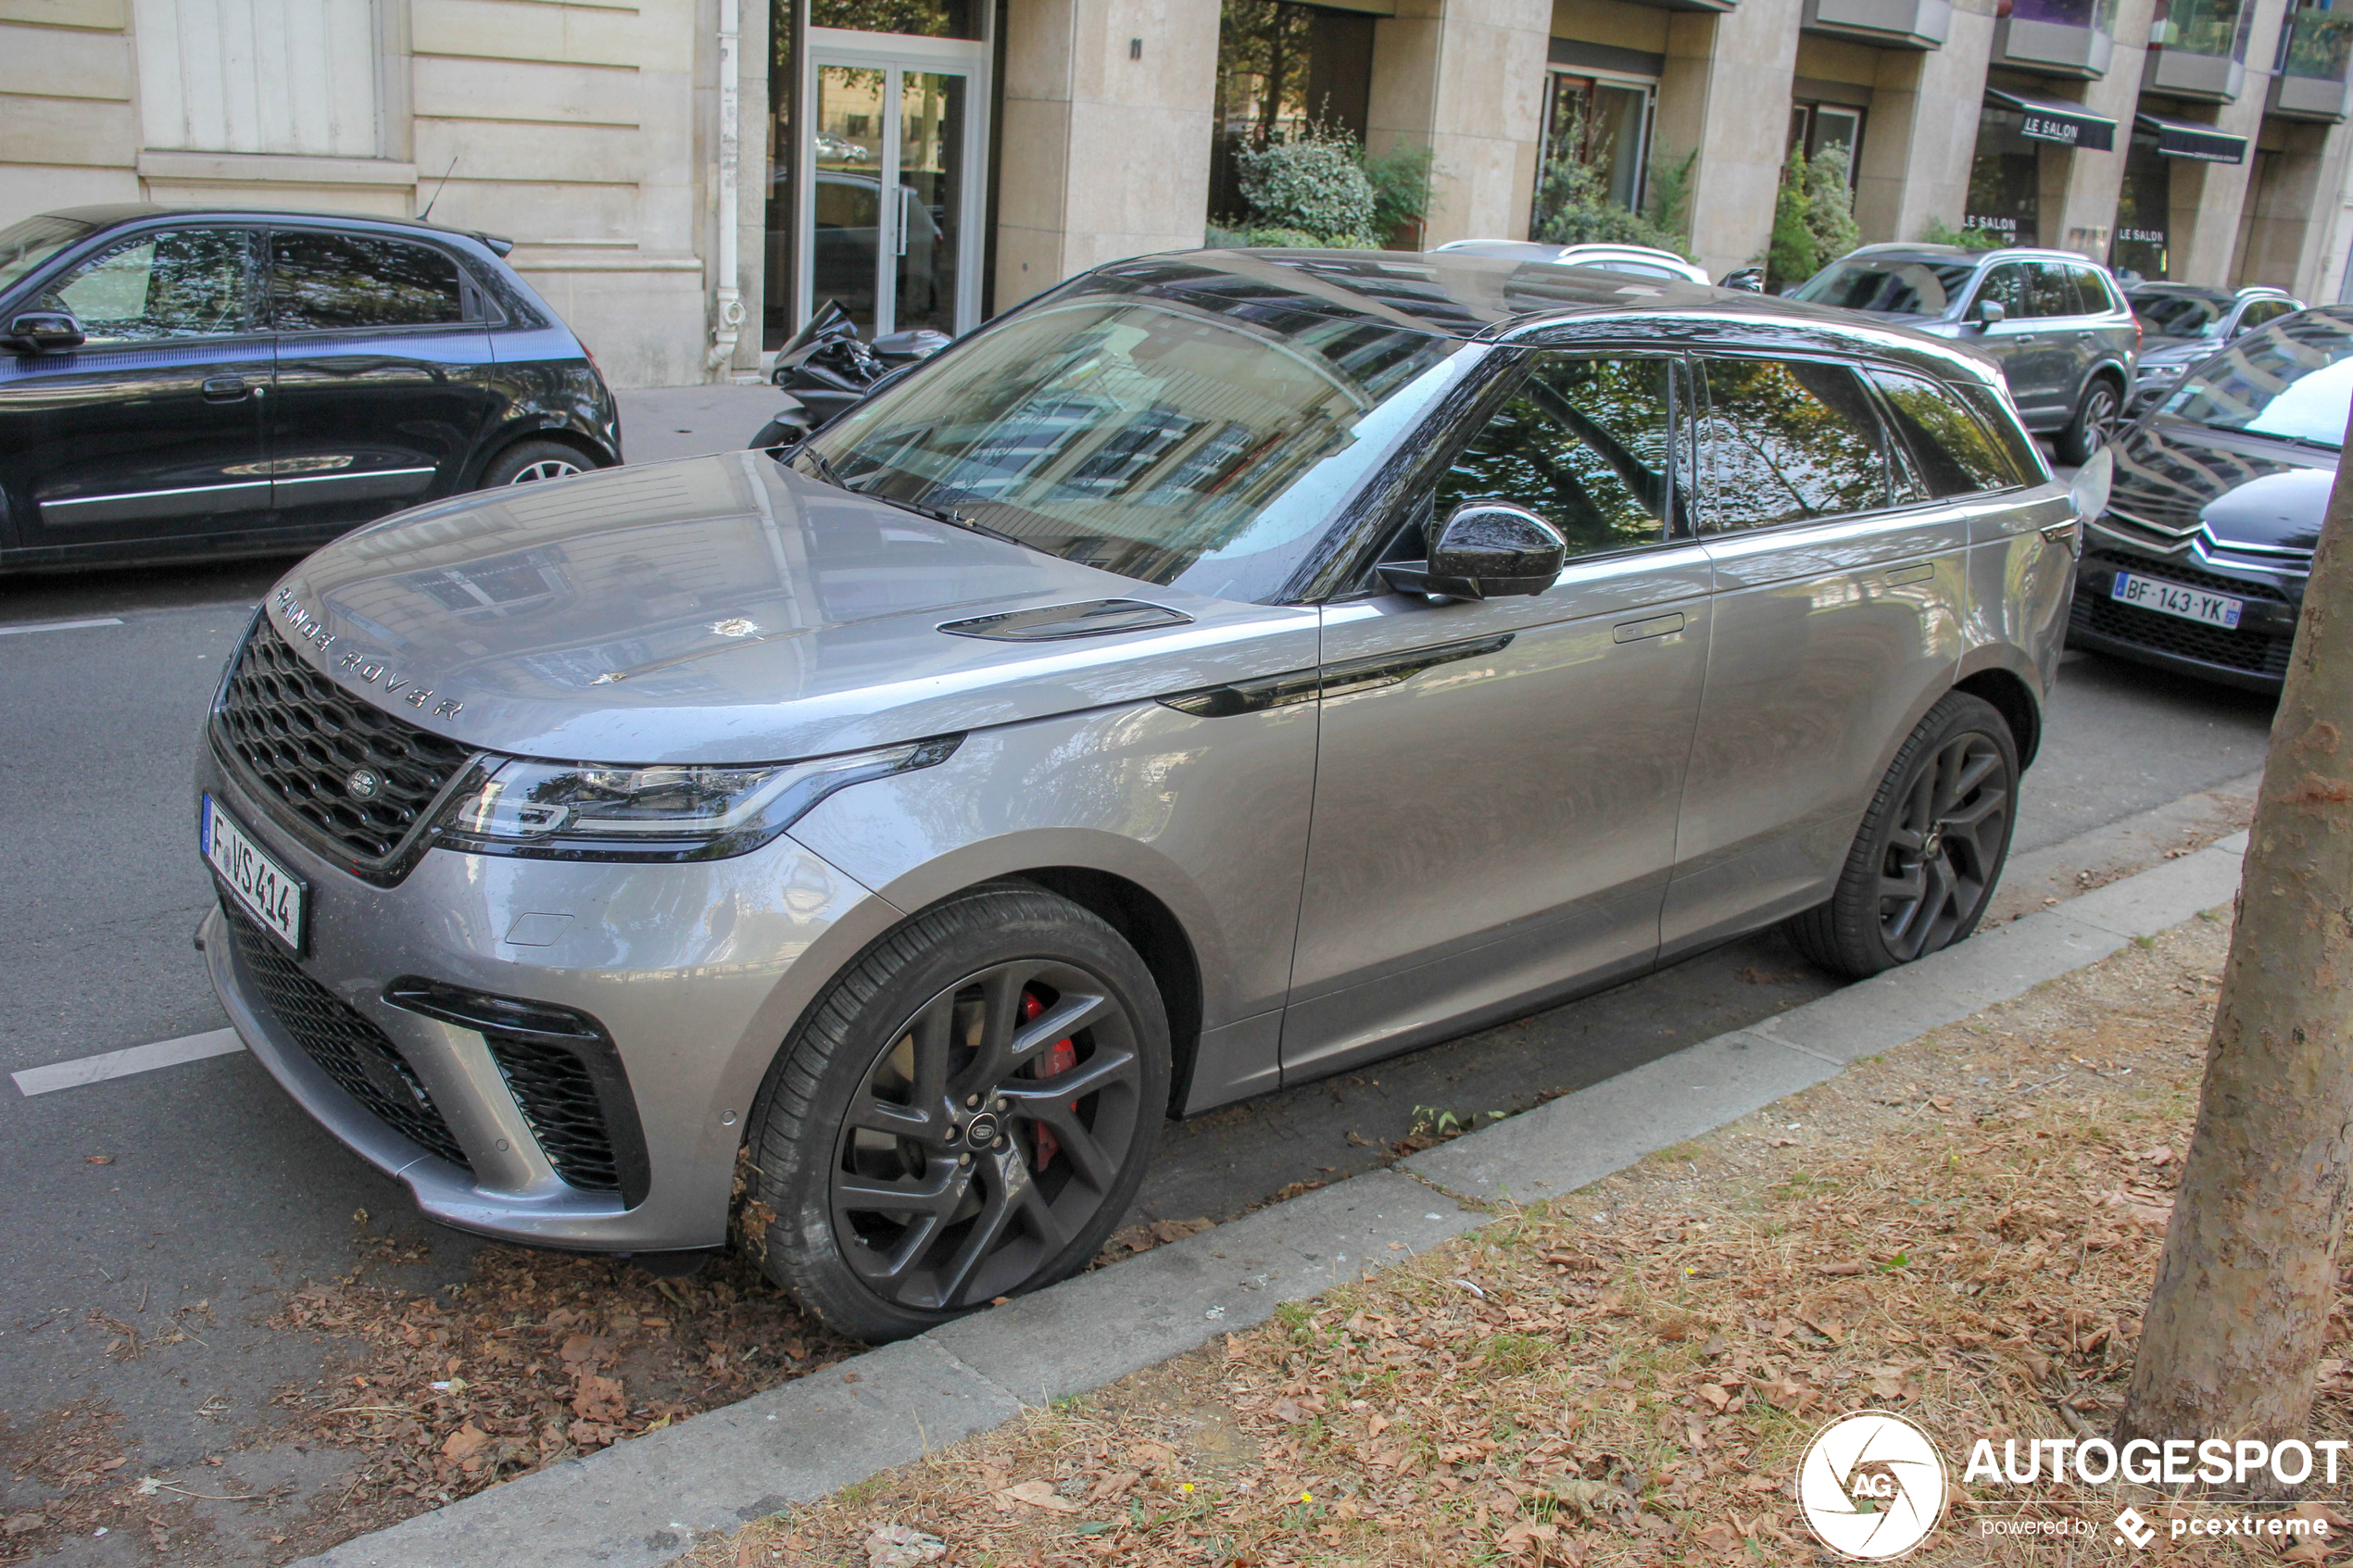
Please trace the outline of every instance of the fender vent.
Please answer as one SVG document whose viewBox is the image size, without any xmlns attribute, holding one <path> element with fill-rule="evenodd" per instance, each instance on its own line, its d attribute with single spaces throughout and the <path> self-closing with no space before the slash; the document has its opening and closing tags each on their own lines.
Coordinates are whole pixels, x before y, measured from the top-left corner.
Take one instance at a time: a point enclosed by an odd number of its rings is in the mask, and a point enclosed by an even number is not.
<svg viewBox="0 0 2353 1568">
<path fill-rule="evenodd" d="M 1088 637 L 1189 624 L 1192 617 L 1150 602 L 1107 598 L 941 623 L 937 630 L 953 635 L 1010 642 L 1038 642 Z"/>
</svg>

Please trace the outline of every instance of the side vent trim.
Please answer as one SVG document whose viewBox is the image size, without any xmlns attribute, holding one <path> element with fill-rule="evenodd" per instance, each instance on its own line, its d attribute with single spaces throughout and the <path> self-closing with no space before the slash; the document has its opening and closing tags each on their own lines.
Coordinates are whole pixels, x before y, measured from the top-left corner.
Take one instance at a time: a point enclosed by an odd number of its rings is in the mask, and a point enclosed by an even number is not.
<svg viewBox="0 0 2353 1568">
<path fill-rule="evenodd" d="M 1006 642 L 1038 642 L 1090 637 L 1190 624 L 1193 618 L 1160 605 L 1127 599 L 1107 599 L 1067 604 L 941 623 L 936 629 L 951 635 Z"/>
</svg>

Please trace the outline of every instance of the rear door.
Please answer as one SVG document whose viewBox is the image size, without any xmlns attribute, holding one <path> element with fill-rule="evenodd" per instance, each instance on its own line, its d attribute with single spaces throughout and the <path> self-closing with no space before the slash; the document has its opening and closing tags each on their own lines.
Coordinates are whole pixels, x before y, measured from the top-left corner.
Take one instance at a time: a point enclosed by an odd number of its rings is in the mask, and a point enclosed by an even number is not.
<svg viewBox="0 0 2353 1568">
<path fill-rule="evenodd" d="M 32 304 L 73 312 L 87 336 L 79 350 L 0 357 L 0 484 L 17 547 L 67 547 L 187 539 L 266 527 L 271 489 L 264 463 L 263 408 L 272 374 L 271 344 L 256 321 L 257 232 L 237 227 L 189 227 L 129 235 L 62 275 Z"/>
<path fill-rule="evenodd" d="M 1326 609 L 1314 819 L 1282 1057 L 1286 1079 L 1313 1075 L 1468 1027 L 1467 1021 L 1548 989 L 1636 970 L 1651 961 L 1707 648 L 1709 565 L 1688 529 L 1688 391 L 1683 362 L 1673 356 L 1537 352 L 1521 384 L 1457 454 L 1430 501 L 1435 517 L 1473 497 L 1510 499 L 1548 518 L 1570 543 L 1567 567 L 1544 594 L 1466 603 L 1392 594 Z"/>
<path fill-rule="evenodd" d="M 427 242 L 370 233 L 289 228 L 271 235 L 268 282 L 270 322 L 275 333 L 276 375 L 269 423 L 274 513 L 281 522 L 310 531 L 333 532 L 459 489 L 494 410 L 485 300 L 453 254 Z"/>
<path fill-rule="evenodd" d="M 2004 262 L 1988 268 L 1972 303 L 1993 300 L 2004 306 L 2005 320 L 1983 327 L 1975 345 L 1996 356 L 2015 402 L 2028 420 L 2047 426 L 2060 408 L 2067 395 L 2065 371 L 2056 367 L 2045 328 L 2051 324 L 2035 317 L 2037 301 L 2031 283 L 2032 263 Z"/>
<path fill-rule="evenodd" d="M 1939 502 L 1904 453 L 1892 447 L 1880 397 L 1850 365 L 1824 360 L 1721 358 L 1703 360 L 1705 398 L 1700 443 L 1702 535 L 1715 571 L 1712 645 L 1663 922 L 1663 960 L 1821 901 L 1843 863 L 1867 797 L 1922 698 L 1948 683 L 1959 659 L 1970 508 Z"/>
</svg>

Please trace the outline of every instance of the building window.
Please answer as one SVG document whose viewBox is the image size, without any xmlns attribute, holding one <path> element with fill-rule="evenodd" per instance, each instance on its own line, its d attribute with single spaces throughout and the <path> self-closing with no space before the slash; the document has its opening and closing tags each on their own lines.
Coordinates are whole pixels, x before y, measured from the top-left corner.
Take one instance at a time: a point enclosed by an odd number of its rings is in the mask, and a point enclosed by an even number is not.
<svg viewBox="0 0 2353 1568">
<path fill-rule="evenodd" d="M 1645 81 L 1552 70 L 1548 72 L 1536 197 L 1531 208 L 1529 238 L 1544 239 L 1587 182 L 1563 176 L 1571 167 L 1592 170 L 1590 194 L 1638 213 L 1645 194 L 1645 162 L 1653 119 L 1655 84 Z"/>
<path fill-rule="evenodd" d="M 1847 157 L 1847 181 L 1851 188 L 1856 182 L 1863 132 L 1864 110 L 1856 106 L 1799 99 L 1793 104 L 1789 152 L 1803 151 L 1809 161 L 1818 157 L 1826 147 L 1843 147 Z"/>
<path fill-rule="evenodd" d="M 810 0 L 809 26 L 875 33 L 974 40 L 981 38 L 979 6 L 972 0 Z"/>
<path fill-rule="evenodd" d="M 1214 223 L 1242 228 L 1252 221 L 1232 156 L 1237 147 L 1298 134 L 1312 126 L 1346 133 L 1364 144 L 1370 104 L 1374 16 L 1275 0 L 1226 0 L 1222 14 L 1214 116 L 1208 214 Z"/>
<path fill-rule="evenodd" d="M 1995 232 L 2005 245 L 2039 245 L 2040 144 L 2023 134 L 2024 112 L 1989 104 L 1981 110 L 1963 228 Z"/>
<path fill-rule="evenodd" d="M 2125 283 L 2170 280 L 2169 244 L 2171 160 L 2160 154 L 2158 135 L 2139 131 L 2130 137 L 2108 265 Z"/>
<path fill-rule="evenodd" d="M 136 0 L 135 32 L 144 136 L 147 147 L 215 152 L 371 157 L 381 156 L 378 33 L 375 0 Z"/>
</svg>

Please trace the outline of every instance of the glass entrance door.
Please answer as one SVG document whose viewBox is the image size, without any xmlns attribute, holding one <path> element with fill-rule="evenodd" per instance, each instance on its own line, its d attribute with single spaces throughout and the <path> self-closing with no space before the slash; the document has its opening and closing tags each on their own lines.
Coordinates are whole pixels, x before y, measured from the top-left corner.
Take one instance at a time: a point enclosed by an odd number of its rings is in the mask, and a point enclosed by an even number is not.
<svg viewBox="0 0 2353 1568">
<path fill-rule="evenodd" d="M 955 334 L 976 325 L 981 108 L 985 59 L 963 60 L 934 41 L 923 40 L 921 52 L 812 46 L 804 217 L 803 317 L 830 299 L 840 303 L 868 337 L 924 327 Z"/>
</svg>

